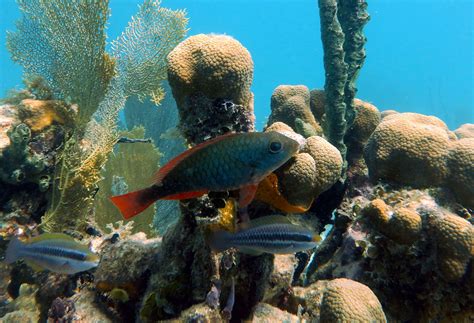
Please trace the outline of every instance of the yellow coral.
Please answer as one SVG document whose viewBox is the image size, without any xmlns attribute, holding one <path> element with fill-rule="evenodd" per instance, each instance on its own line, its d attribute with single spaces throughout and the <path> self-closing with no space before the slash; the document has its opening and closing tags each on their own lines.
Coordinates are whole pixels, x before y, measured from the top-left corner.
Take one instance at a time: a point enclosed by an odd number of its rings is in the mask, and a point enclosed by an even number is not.
<svg viewBox="0 0 474 323">
<path fill-rule="evenodd" d="M 217 223 L 210 224 L 207 228 L 211 231 L 226 230 L 224 231 L 234 232 L 236 229 L 235 223 L 236 209 L 236 202 L 232 199 L 228 199 L 225 204 L 224 208 L 219 209 L 219 219 Z"/>
<path fill-rule="evenodd" d="M 40 131 L 56 122 L 56 123 L 72 125 L 73 120 L 74 110 L 66 106 L 62 101 L 50 100 L 43 101 L 43 100 L 26 99 L 21 101 L 19 108 L 20 117 L 27 126 L 34 132 Z"/>
<path fill-rule="evenodd" d="M 474 124 L 469 123 L 461 125 L 458 129 L 457 128 L 454 132 L 459 139 L 468 138 L 474 138 Z"/>
<path fill-rule="evenodd" d="M 324 90 L 314 89 L 310 91 L 310 108 L 316 120 L 320 123 L 322 122 L 323 116 L 325 113 L 325 103 L 326 99 Z"/>
<path fill-rule="evenodd" d="M 278 188 L 278 177 L 272 173 L 259 183 L 255 198 L 268 204 L 275 208 L 288 213 L 300 213 L 304 212 L 308 210 L 311 204 L 303 206 L 299 206 L 290 204 L 287 200 L 281 193 Z"/>
<path fill-rule="evenodd" d="M 348 279 L 340 278 L 332 280 L 328 283 L 326 291 L 324 293 L 321 305 L 321 309 L 320 322 L 385 322 L 387 321 L 381 305 L 375 294 L 366 286 L 358 282 Z"/>
<path fill-rule="evenodd" d="M 318 136 L 313 136 L 306 139 L 299 153 L 292 158 L 288 162 L 275 172 L 278 178 L 278 189 L 288 204 L 306 210 L 310 207 L 314 199 L 320 194 L 331 187 L 341 175 L 343 160 L 338 150 L 324 139 Z M 291 136 L 292 134 L 296 135 L 290 127 L 282 122 L 276 122 L 268 127 L 265 131 L 281 131 L 286 133 Z"/>
</svg>

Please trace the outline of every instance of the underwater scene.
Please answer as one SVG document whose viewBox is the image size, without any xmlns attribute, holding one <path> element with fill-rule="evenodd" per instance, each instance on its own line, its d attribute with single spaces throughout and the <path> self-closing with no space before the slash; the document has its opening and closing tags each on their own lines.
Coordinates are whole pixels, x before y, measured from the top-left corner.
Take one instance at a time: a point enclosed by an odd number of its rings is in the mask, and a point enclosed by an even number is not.
<svg viewBox="0 0 474 323">
<path fill-rule="evenodd" d="M 469 0 L 219 0 L 1 0 L 0 30 L 0 322 L 474 322 L 474 3 Z"/>
</svg>

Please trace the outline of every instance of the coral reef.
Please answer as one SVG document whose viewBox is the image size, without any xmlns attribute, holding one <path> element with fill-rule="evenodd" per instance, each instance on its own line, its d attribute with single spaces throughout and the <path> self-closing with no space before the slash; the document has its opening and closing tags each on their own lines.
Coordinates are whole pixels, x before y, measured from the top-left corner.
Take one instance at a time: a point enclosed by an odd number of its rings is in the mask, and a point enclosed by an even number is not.
<svg viewBox="0 0 474 323">
<path fill-rule="evenodd" d="M 66 228 L 80 229 L 91 215 L 96 185 L 100 180 L 100 171 L 118 139 L 117 126 L 118 112 L 124 105 L 128 96 L 133 95 L 141 96 L 152 95 L 157 102 L 162 89 L 157 89 L 158 85 L 165 77 L 166 56 L 185 34 L 187 20 L 182 11 L 174 11 L 159 7 L 159 1 L 145 1 L 125 30 L 113 43 L 113 60 L 108 54 L 104 54 L 108 61 L 115 61 L 117 72 L 97 96 L 102 99 L 84 106 L 79 99 L 71 96 L 74 102 L 78 101 L 80 118 L 73 136 L 66 141 L 61 160 L 58 163 L 53 181 L 53 190 L 50 206 L 42 221 L 43 230 L 60 231 Z M 68 29 L 55 31 L 59 39 L 67 39 L 74 43 L 74 37 L 97 39 L 94 45 L 100 48 L 105 40 L 105 32 L 102 28 L 97 31 L 98 37 L 87 36 L 87 32 L 92 33 L 93 29 L 83 31 L 77 35 Z M 94 75 L 101 72 L 93 67 L 101 62 L 91 60 L 81 65 L 75 65 L 77 61 L 72 62 L 71 70 L 77 66 L 81 71 L 87 69 L 88 73 L 82 71 L 81 76 L 93 74 L 82 82 L 94 87 Z M 61 25 L 60 21 L 51 18 L 42 28 L 46 28 L 50 25 Z M 92 19 L 88 10 L 80 12 L 84 19 Z M 77 10 L 75 6 L 69 5 L 62 14 L 67 15 L 69 9 Z M 101 24 L 105 24 L 107 16 L 101 18 Z M 84 93 L 84 85 L 80 85 L 80 93 Z M 104 1 L 95 1 L 103 7 Z M 135 50 L 138 45 L 141 50 Z M 52 48 L 53 54 L 56 49 Z"/>
<path fill-rule="evenodd" d="M 459 213 L 463 212 L 449 194 L 440 189 L 419 190 L 399 188 L 380 184 L 373 187 L 362 181 L 350 190 L 336 211 L 336 223 L 344 218 L 348 219 L 341 241 L 330 235 L 326 240 L 334 240 L 335 245 L 328 257 L 320 258 L 314 273 L 307 272 L 309 282 L 322 279 L 347 278 L 358 281 L 370 287 L 382 304 L 388 320 L 441 320 L 472 311 L 473 295 L 471 265 L 473 260 L 474 230 L 472 224 L 446 208 L 452 208 Z"/>
<path fill-rule="evenodd" d="M 460 126 L 458 129 L 454 130 L 454 132 L 458 138 L 458 139 L 469 138 L 474 138 L 474 124 L 467 123 Z"/>
<path fill-rule="evenodd" d="M 281 322 L 296 323 L 301 321 L 297 316 L 272 306 L 268 304 L 262 303 L 258 303 L 254 310 L 253 315 L 251 322 L 255 322 L 255 323 L 259 322 L 266 323 L 277 322 Z"/>
<path fill-rule="evenodd" d="M 474 149 L 472 138 L 467 138 L 458 140 L 453 133 L 449 131 L 446 125 L 439 118 L 413 113 L 399 113 L 386 116 L 371 135 L 365 148 L 364 156 L 369 170 L 370 177 L 375 180 L 380 179 L 392 181 L 417 187 L 427 187 L 446 186 L 452 189 L 461 203 L 468 207 L 474 206 L 472 180 L 474 160 Z"/>
<path fill-rule="evenodd" d="M 224 133 L 236 127 L 235 131 L 248 131 L 253 130 L 253 95 L 250 91 L 250 87 L 253 77 L 253 62 L 249 53 L 239 42 L 231 37 L 223 35 L 208 35 L 200 34 L 188 38 L 177 46 L 168 56 L 168 79 L 178 106 L 180 117 L 180 129 L 185 137 L 192 143 L 199 143 L 216 135 Z M 195 132 L 200 128 L 201 134 Z"/>
<path fill-rule="evenodd" d="M 38 322 L 40 318 L 40 312 L 39 307 L 35 299 L 37 290 L 35 286 L 26 284 L 22 284 L 19 291 L 19 295 L 13 302 L 8 305 L 9 309 L 7 314 L 1 317 L 2 322 L 8 323 L 19 322 L 32 322 L 30 323 Z"/>
<path fill-rule="evenodd" d="M 314 199 L 320 194 L 329 188 L 336 182 L 340 175 L 342 168 L 342 159 L 338 150 L 324 139 L 321 137 L 313 136 L 306 139 L 299 153 L 274 173 L 278 176 L 278 188 L 289 204 L 300 207 L 306 210 L 310 207 Z M 290 127 L 282 123 L 278 122 L 271 125 L 264 131 L 283 131 L 287 133 L 293 132 Z"/>
<path fill-rule="evenodd" d="M 370 136 L 374 131 L 380 122 L 381 119 L 379 110 L 374 105 L 355 98 L 353 101 L 355 116 L 352 124 L 348 129 L 344 139 L 348 149 L 348 153 L 347 157 L 349 164 L 354 164 L 363 160 L 363 150 Z"/>
<path fill-rule="evenodd" d="M 321 35 L 324 52 L 324 67 L 326 72 L 325 89 L 325 109 L 328 133 L 328 140 L 338 149 L 345 160 L 346 154 L 346 147 L 344 143 L 344 137 L 354 118 L 354 111 L 353 100 L 356 94 L 355 81 L 365 59 L 365 51 L 363 47 L 366 39 L 361 30 L 370 18 L 366 11 L 367 5 L 366 1 L 352 1 L 340 2 L 336 0 L 318 0 L 321 25 Z"/>
<path fill-rule="evenodd" d="M 276 122 L 281 122 L 286 124 L 297 131 L 296 132 L 306 137 L 313 135 L 322 135 L 322 129 L 311 112 L 310 107 L 310 93 L 308 88 L 303 85 L 279 85 L 274 91 L 271 98 L 271 113 L 268 120 L 268 124 L 270 125 Z"/>
<path fill-rule="evenodd" d="M 281 85 L 274 90 L 271 102 L 272 113 L 265 131 L 277 131 L 299 142 L 299 152 L 259 184 L 253 203 L 239 208 L 240 191 L 210 192 L 199 198 L 176 201 L 162 201 L 134 221 L 114 223 L 121 217 L 107 197 L 146 185 L 147 177 L 162 164 L 189 146 L 193 146 L 223 134 L 254 131 L 253 98 L 250 88 L 253 76 L 253 62 L 248 50 L 236 40 L 226 35 L 195 35 L 177 45 L 186 32 L 185 12 L 161 8 L 158 0 L 145 0 L 122 34 L 113 42 L 110 54 L 105 52 L 105 28 L 109 10 L 107 0 L 73 1 L 19 0 L 22 16 L 16 31 L 7 37 L 13 59 L 25 67 L 26 89 L 12 93 L 0 106 L 0 249 L 2 259 L 11 237 L 28 238 L 44 230 L 64 231 L 87 245 L 101 257 L 98 268 L 72 275 L 34 271 L 27 263 L 0 264 L 0 315 L 2 322 L 69 322 L 74 320 L 92 322 L 214 322 L 218 321 L 299 322 L 473 321 L 474 314 L 474 187 L 474 142 L 471 123 L 451 132 L 442 121 L 434 117 L 388 110 L 381 112 L 373 105 L 355 98 L 355 80 L 365 58 L 363 27 L 368 19 L 365 1 L 319 0 L 326 75 L 325 90 L 310 90 L 304 86 Z M 210 249 L 210 240 L 217 230 L 236 232 L 263 215 L 274 215 L 276 209 L 290 220 L 321 235 L 322 241 L 315 249 L 288 255 L 248 255 L 233 248 L 220 252 Z M 149 239 L 150 222 L 163 237 Z M 118 112 L 125 105 L 125 117 L 119 133 Z M 78 28 L 67 28 L 72 21 Z"/>
</svg>

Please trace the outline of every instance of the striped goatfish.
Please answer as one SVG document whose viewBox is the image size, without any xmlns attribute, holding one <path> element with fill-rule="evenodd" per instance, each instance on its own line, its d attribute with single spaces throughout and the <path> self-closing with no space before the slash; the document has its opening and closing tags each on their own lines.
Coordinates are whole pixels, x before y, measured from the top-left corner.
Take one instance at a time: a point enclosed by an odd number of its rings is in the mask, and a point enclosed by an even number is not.
<svg viewBox="0 0 474 323">
<path fill-rule="evenodd" d="M 231 233 L 226 231 L 219 231 L 212 234 L 210 242 L 211 248 L 221 251 L 231 248 L 236 248 L 241 252 L 253 255 L 258 255 L 263 253 L 282 254 L 289 254 L 314 248 L 321 239 L 321 237 L 312 231 L 301 226 L 292 224 L 285 216 L 272 215 L 274 216 L 265 216 L 251 221 L 235 233 Z"/>
<path fill-rule="evenodd" d="M 47 270 L 58 273 L 71 274 L 88 270 L 97 266 L 99 261 L 99 257 L 90 251 L 87 246 L 78 243 L 71 237 L 67 235 L 59 233 L 46 233 L 32 238 L 22 243 L 18 238 L 13 237 L 8 246 L 6 253 L 5 262 L 10 264 L 22 258 L 28 265 L 37 270 Z"/>
</svg>

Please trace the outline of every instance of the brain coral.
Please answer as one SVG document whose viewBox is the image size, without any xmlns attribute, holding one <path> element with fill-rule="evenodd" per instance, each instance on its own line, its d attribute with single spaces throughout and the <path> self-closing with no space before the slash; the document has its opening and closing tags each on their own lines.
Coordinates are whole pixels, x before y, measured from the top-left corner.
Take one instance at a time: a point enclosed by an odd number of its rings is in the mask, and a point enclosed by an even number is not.
<svg viewBox="0 0 474 323">
<path fill-rule="evenodd" d="M 371 224 L 379 231 L 388 237 L 400 244 L 411 244 L 419 237 L 422 227 L 422 220 L 419 214 L 415 211 L 411 209 L 402 207 L 394 209 L 394 210 L 390 207 L 381 199 L 375 199 L 369 203 L 367 207 L 364 208 L 363 213 L 369 220 Z"/>
<path fill-rule="evenodd" d="M 448 174 L 447 158 L 451 137 L 446 125 L 439 118 L 413 113 L 401 113 L 386 116 L 372 134 L 365 148 L 364 156 L 369 170 L 370 177 L 374 179 L 385 179 L 416 186 L 434 186 L 442 184 Z"/>
<path fill-rule="evenodd" d="M 434 234 L 438 250 L 437 260 L 440 271 L 444 278 L 450 282 L 456 282 L 463 278 L 465 274 L 469 264 L 472 260 L 474 256 L 474 227 L 466 220 L 454 214 L 445 211 L 444 214 L 440 214 L 431 218 L 429 223 L 429 227 Z"/>
<path fill-rule="evenodd" d="M 313 115 L 318 122 L 321 122 L 324 114 L 325 112 L 325 95 L 324 90 L 314 89 L 310 91 L 310 108 Z"/>
<path fill-rule="evenodd" d="M 381 305 L 375 294 L 366 286 L 358 282 L 348 279 L 341 278 L 330 281 L 323 296 L 320 313 L 320 322 L 386 322 L 386 318 Z"/>
<path fill-rule="evenodd" d="M 332 186 L 340 176 L 342 168 L 342 158 L 338 150 L 324 139 L 321 137 L 313 136 L 308 138 L 297 155 L 276 171 L 280 185 L 280 190 L 290 204 L 308 208 L 311 204 L 315 197 Z M 279 123 L 278 128 L 286 130 L 285 126 Z M 274 129 L 270 126 L 267 131 Z"/>
<path fill-rule="evenodd" d="M 474 138 L 474 124 L 467 123 L 462 125 L 457 129 L 454 132 L 459 139 L 468 138 Z"/>
<path fill-rule="evenodd" d="M 380 122 L 381 118 L 379 110 L 373 105 L 367 102 L 358 99 L 354 99 L 354 106 L 356 114 L 353 123 L 348 131 L 348 135 L 351 139 L 361 143 L 365 143 L 376 128 Z"/>
<path fill-rule="evenodd" d="M 253 77 L 253 62 L 249 53 L 238 41 L 229 36 L 221 35 L 209 35 L 199 34 L 188 38 L 179 44 L 168 56 L 168 78 L 180 115 L 180 129 L 188 141 L 192 143 L 198 143 L 210 138 L 230 131 L 239 132 L 253 130 L 254 117 L 253 112 L 253 95 L 250 91 L 250 87 Z"/>
<path fill-rule="evenodd" d="M 314 133 L 321 135 L 322 133 L 322 129 L 315 119 L 310 109 L 310 93 L 308 87 L 301 85 L 279 85 L 274 91 L 271 98 L 271 109 L 272 111 L 268 123 L 271 124 L 278 121 L 285 123 L 294 129 L 303 128 L 300 124 L 299 128 L 295 120 L 300 120 L 299 123 L 310 127 L 314 129 Z"/>
<path fill-rule="evenodd" d="M 229 36 L 223 35 L 211 35 L 199 34 L 188 38 L 179 44 L 168 56 L 168 80 L 173 90 L 173 94 L 179 106 L 186 97 L 196 92 L 200 92 L 209 98 L 218 98 L 231 100 L 235 103 L 248 107 L 251 98 L 250 87 L 253 77 L 253 62 L 249 52 L 236 40 Z"/>
<path fill-rule="evenodd" d="M 472 185 L 474 178 L 474 138 L 457 139 L 456 135 L 448 129 L 446 125 L 439 118 L 413 113 L 399 113 L 385 116 L 370 137 L 364 151 L 364 157 L 369 169 L 369 174 L 372 179 L 380 179 L 392 181 L 417 187 L 424 187 L 447 186 L 452 190 L 460 203 L 467 207 L 474 207 L 474 186 Z"/>
<path fill-rule="evenodd" d="M 452 142 L 449 151 L 448 159 L 449 175 L 446 184 L 455 194 L 459 201 L 465 206 L 473 208 L 474 206 L 474 138 L 465 138 Z"/>
</svg>

